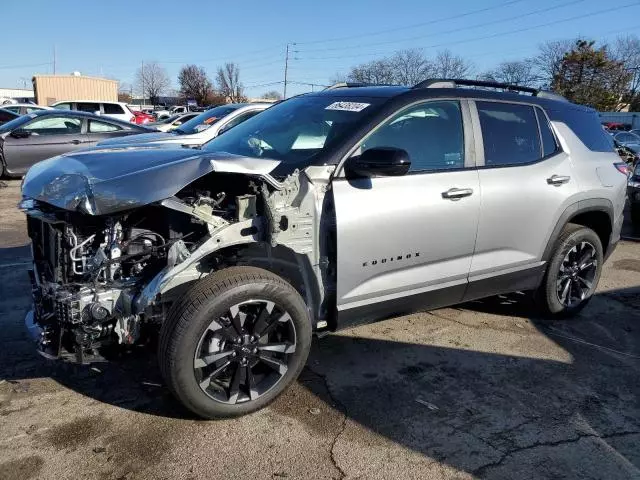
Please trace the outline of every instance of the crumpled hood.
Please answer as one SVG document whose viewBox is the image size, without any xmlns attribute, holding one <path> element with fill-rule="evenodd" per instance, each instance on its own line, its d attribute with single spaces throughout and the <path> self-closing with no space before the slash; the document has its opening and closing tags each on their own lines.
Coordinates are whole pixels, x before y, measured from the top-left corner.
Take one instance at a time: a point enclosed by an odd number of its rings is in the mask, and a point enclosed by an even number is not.
<svg viewBox="0 0 640 480">
<path fill-rule="evenodd" d="M 179 135 L 167 132 L 155 132 L 151 133 L 146 133 L 113 138 L 101 141 L 96 145 L 98 146 L 130 145 L 150 143 L 165 140 L 169 138 L 175 138 Z"/>
<path fill-rule="evenodd" d="M 259 176 L 268 174 L 279 165 L 280 161 L 238 156 L 221 152 L 211 153 L 198 150 L 180 148 L 168 149 L 148 146 L 139 148 L 127 147 L 96 149 L 72 152 L 37 163 L 28 172 L 23 181 L 22 194 L 24 198 L 38 200 L 60 208 L 96 215 L 110 214 L 156 202 L 171 197 L 193 181 L 210 172 L 240 173 Z"/>
</svg>

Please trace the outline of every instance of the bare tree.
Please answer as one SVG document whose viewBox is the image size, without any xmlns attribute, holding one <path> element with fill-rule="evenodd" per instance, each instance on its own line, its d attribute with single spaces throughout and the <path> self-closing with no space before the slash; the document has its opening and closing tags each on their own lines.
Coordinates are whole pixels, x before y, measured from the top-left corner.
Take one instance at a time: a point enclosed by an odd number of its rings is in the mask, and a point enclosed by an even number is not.
<svg viewBox="0 0 640 480">
<path fill-rule="evenodd" d="M 524 60 L 520 61 L 508 61 L 500 63 L 496 68 L 481 75 L 482 79 L 515 85 L 532 87 L 536 85 L 539 79 L 534 66 L 530 60 Z"/>
<path fill-rule="evenodd" d="M 573 48 L 576 44 L 576 39 L 566 39 L 558 41 L 550 41 L 539 45 L 539 53 L 531 60 L 536 70 L 542 86 L 549 87 L 552 82 L 554 77 L 558 74 L 564 58 Z"/>
<path fill-rule="evenodd" d="M 444 50 L 439 52 L 438 52 L 432 64 L 430 72 L 430 76 L 436 78 L 464 78 L 470 76 L 474 68 L 473 64 L 462 57 L 454 54 L 449 50 Z"/>
<path fill-rule="evenodd" d="M 626 35 L 618 38 L 615 43 L 612 49 L 612 55 L 617 61 L 622 63 L 626 69 L 631 75 L 631 79 L 628 86 L 628 90 L 627 99 L 629 103 L 638 103 L 640 92 L 640 39 L 635 35 Z"/>
<path fill-rule="evenodd" d="M 212 83 L 209 79 L 204 68 L 193 65 L 188 65 L 181 68 L 178 76 L 178 80 L 180 87 L 180 94 L 187 99 L 194 99 L 198 104 L 203 105 L 209 95 L 213 91 L 213 87 Z"/>
<path fill-rule="evenodd" d="M 263 99 L 272 100 L 282 100 L 282 94 L 276 90 L 272 90 L 263 94 L 261 98 Z"/>
<path fill-rule="evenodd" d="M 433 67 L 430 61 L 426 59 L 422 52 L 418 49 L 408 49 L 395 53 L 390 60 L 390 64 L 393 70 L 394 82 L 401 85 L 412 86 L 428 78 Z"/>
<path fill-rule="evenodd" d="M 348 81 L 348 77 L 347 75 L 340 72 L 336 72 L 334 75 L 329 78 L 329 84 L 333 85 L 336 84 L 340 83 L 344 83 Z"/>
<path fill-rule="evenodd" d="M 153 105 L 154 104 L 158 103 L 159 97 L 170 85 L 170 80 L 165 69 L 155 61 L 150 62 L 146 62 L 137 70 L 135 80 L 137 88 L 142 94 L 143 97 L 149 98 Z"/>
<path fill-rule="evenodd" d="M 216 78 L 218 90 L 232 103 L 236 103 L 241 101 L 245 98 L 243 94 L 243 86 L 239 80 L 239 67 L 234 63 L 226 63 L 225 66 L 218 69 Z"/>
<path fill-rule="evenodd" d="M 395 83 L 394 69 L 389 59 L 383 58 L 385 59 L 375 60 L 353 67 L 347 77 L 347 80 L 353 82 L 371 83 L 378 84 L 391 84 Z"/>
</svg>

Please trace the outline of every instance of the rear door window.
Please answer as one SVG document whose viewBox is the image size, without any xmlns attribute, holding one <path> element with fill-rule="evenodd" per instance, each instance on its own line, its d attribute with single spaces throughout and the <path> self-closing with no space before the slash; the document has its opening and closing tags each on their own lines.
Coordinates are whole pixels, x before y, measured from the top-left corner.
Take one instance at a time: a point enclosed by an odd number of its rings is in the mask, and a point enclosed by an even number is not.
<svg viewBox="0 0 640 480">
<path fill-rule="evenodd" d="M 526 105 L 497 102 L 476 102 L 480 121 L 484 146 L 485 166 L 504 166 L 528 164 L 543 158 L 541 141 L 534 107 Z"/>
<path fill-rule="evenodd" d="M 120 105 L 111 103 L 105 103 L 103 104 L 104 110 L 104 114 L 123 114 L 125 113 L 123 109 Z"/>
<path fill-rule="evenodd" d="M 538 122 L 540 127 L 541 138 L 542 140 L 543 156 L 547 157 L 552 155 L 559 151 L 559 148 L 554 135 L 552 132 L 551 127 L 547 118 L 544 113 L 540 109 L 536 108 L 536 113 L 538 118 Z"/>
<path fill-rule="evenodd" d="M 114 132 L 122 130 L 120 126 L 106 122 L 99 121 L 91 119 L 89 122 L 89 133 L 105 133 Z"/>
</svg>

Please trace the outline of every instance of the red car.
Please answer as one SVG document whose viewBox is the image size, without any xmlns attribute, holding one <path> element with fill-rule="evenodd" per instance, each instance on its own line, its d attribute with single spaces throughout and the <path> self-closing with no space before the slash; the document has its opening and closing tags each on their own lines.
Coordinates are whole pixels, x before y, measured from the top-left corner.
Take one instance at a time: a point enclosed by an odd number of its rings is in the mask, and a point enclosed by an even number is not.
<svg viewBox="0 0 640 480">
<path fill-rule="evenodd" d="M 132 111 L 132 112 L 134 116 L 131 122 L 137 124 L 147 124 L 147 123 L 155 121 L 154 117 L 151 115 L 144 113 L 140 111 Z"/>
</svg>

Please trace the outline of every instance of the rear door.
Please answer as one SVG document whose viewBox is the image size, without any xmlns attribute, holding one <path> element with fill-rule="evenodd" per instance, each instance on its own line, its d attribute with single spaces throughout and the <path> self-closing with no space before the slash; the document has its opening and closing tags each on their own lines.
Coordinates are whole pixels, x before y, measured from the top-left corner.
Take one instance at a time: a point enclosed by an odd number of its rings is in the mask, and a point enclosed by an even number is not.
<svg viewBox="0 0 640 480">
<path fill-rule="evenodd" d="M 23 134 L 15 136 L 11 134 L 5 138 L 3 149 L 8 170 L 13 174 L 21 174 L 26 172 L 28 168 L 39 161 L 76 149 L 81 147 L 85 139 L 82 130 L 83 119 L 62 114 L 60 115 L 48 115 L 35 117 L 32 121 L 22 127 Z"/>
<path fill-rule="evenodd" d="M 543 268 L 542 255 L 551 232 L 557 221 L 571 201 L 578 188 L 576 180 L 572 174 L 571 160 L 568 154 L 562 151 L 553 133 L 546 115 L 540 107 L 528 104 L 491 101 L 477 101 L 470 106 L 476 125 L 476 137 L 481 139 L 478 158 L 478 168 L 481 192 L 481 206 L 476 245 L 469 277 L 470 284 L 465 299 L 477 298 L 497 293 L 535 287 Z"/>
</svg>

